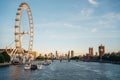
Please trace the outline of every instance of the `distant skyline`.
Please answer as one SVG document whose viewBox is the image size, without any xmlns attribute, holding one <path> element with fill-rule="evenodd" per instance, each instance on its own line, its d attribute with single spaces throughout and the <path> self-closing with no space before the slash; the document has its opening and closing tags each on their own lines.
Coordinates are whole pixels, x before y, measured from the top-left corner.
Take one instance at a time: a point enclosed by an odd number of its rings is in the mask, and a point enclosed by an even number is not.
<svg viewBox="0 0 120 80">
<path fill-rule="evenodd" d="M 88 49 L 89 47 L 93 47 L 94 49 L 94 53 L 99 51 L 98 50 L 98 46 L 102 44 L 105 46 L 105 52 L 111 52 L 116 51 L 114 52 L 120 51 L 120 4 L 120 0 L 1 0 L 0 3 L 0 48 L 5 48 L 12 42 L 14 43 L 14 34 L 15 28 L 14 30 L 15 23 L 16 13 L 19 6 L 22 2 L 26 2 L 30 7 L 32 12 L 33 17 L 34 29 L 34 39 L 33 50 L 38 51 L 40 52 L 38 53 L 47 53 L 51 52 L 55 53 L 56 49 L 59 53 L 66 53 L 70 50 L 74 50 L 76 52 L 74 53 L 79 53 L 83 54 L 84 53 L 88 53 Z M 28 17 L 24 10 L 22 16 L 21 29 L 27 29 L 28 23 Z M 28 41 L 27 37 L 24 36 L 23 42 L 25 43 L 23 47 L 27 47 L 28 44 L 25 42 L 29 42 Z M 16 46 L 12 43 L 11 47 L 12 47 Z"/>
</svg>

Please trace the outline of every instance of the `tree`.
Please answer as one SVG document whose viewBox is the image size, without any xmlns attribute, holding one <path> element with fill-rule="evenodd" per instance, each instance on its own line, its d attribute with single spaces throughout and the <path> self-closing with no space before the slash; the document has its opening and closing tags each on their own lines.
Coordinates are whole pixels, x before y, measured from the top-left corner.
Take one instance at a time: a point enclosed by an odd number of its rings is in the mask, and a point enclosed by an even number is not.
<svg viewBox="0 0 120 80">
<path fill-rule="evenodd" d="M 0 52 L 0 63 L 4 63 L 4 57 Z"/>
<path fill-rule="evenodd" d="M 109 58 L 111 54 L 107 53 L 109 54 L 104 54 L 102 57 L 103 60 L 110 60 L 110 58 Z"/>
<path fill-rule="evenodd" d="M 42 56 L 39 56 L 35 59 L 38 60 L 43 60 L 46 59 Z"/>
<path fill-rule="evenodd" d="M 73 60 L 78 60 L 80 58 L 77 56 L 75 56 L 69 59 Z"/>
<path fill-rule="evenodd" d="M 7 51 L 6 53 L 5 51 L 0 54 L 3 55 L 4 61 L 5 62 L 9 62 L 10 61 L 10 57 L 7 53 Z"/>
</svg>

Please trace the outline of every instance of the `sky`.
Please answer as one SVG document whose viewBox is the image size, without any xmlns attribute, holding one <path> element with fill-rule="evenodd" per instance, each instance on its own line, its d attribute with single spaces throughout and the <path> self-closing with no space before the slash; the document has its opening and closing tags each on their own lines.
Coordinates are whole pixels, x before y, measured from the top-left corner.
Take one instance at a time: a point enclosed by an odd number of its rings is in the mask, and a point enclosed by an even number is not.
<svg viewBox="0 0 120 80">
<path fill-rule="evenodd" d="M 94 53 L 99 51 L 98 50 L 98 46 L 102 44 L 105 46 L 105 51 L 108 52 L 115 52 L 120 51 L 120 4 L 120 0 L 0 0 L 0 48 L 6 48 L 6 46 L 15 47 L 15 43 L 14 41 L 15 37 L 14 33 L 15 29 L 14 29 L 17 10 L 19 6 L 22 2 L 26 2 L 29 5 L 32 12 L 34 27 L 34 39 L 33 50 L 38 51 L 40 52 L 38 53 L 48 53 L 58 51 L 58 53 L 66 53 L 70 50 L 75 50 L 73 51 L 77 54 L 83 54 L 88 53 L 88 49 L 89 47 L 93 47 L 94 49 Z M 26 11 L 23 11 L 22 15 L 21 28 L 22 29 L 29 30 L 29 23 L 28 16 Z M 26 48 L 27 50 L 29 39 L 28 41 L 28 36 L 24 35 L 23 37 L 23 41 L 22 46 Z"/>
</svg>

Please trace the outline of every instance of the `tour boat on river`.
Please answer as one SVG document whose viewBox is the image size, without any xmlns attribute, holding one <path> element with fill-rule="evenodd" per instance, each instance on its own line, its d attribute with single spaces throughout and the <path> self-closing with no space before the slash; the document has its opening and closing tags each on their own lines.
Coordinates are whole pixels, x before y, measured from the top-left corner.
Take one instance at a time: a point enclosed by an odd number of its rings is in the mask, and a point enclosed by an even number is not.
<svg viewBox="0 0 120 80">
<path fill-rule="evenodd" d="M 40 69 L 38 70 L 42 69 L 42 64 L 37 63 L 39 64 L 37 64 L 37 69 Z"/>
<path fill-rule="evenodd" d="M 24 69 L 27 70 L 31 69 L 31 64 L 25 64 Z"/>
<path fill-rule="evenodd" d="M 36 70 L 37 69 L 37 65 L 35 64 L 31 64 L 31 70 Z"/>
</svg>

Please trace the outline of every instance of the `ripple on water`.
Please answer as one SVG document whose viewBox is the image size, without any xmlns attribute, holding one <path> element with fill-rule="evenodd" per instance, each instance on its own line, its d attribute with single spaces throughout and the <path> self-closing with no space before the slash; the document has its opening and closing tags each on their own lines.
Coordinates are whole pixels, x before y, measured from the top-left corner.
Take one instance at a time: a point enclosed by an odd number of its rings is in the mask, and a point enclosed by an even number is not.
<svg viewBox="0 0 120 80">
<path fill-rule="evenodd" d="M 24 66 L 12 66 L 5 68 L 0 68 L 0 80 L 120 80 L 120 65 L 108 64 L 104 63 L 104 64 L 97 63 L 91 62 L 93 63 L 85 62 L 77 62 L 73 61 L 69 62 L 65 61 L 61 62 L 57 61 L 54 61 L 53 63 L 47 66 L 43 66 L 43 69 L 41 70 L 33 70 L 35 71 L 28 70 L 24 70 Z M 1 75 L 2 73 L 2 77 Z"/>
</svg>

